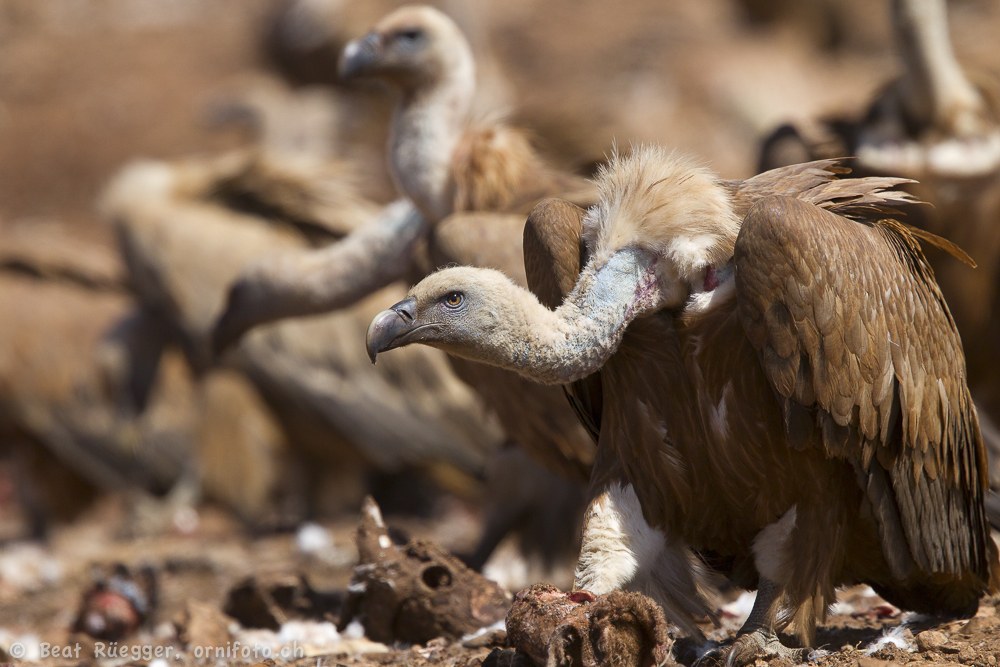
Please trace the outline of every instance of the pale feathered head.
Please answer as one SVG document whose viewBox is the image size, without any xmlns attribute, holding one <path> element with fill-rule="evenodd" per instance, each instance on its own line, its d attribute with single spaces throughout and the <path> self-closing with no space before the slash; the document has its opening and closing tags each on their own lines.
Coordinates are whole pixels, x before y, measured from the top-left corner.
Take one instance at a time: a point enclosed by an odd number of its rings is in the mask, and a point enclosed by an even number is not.
<svg viewBox="0 0 1000 667">
<path fill-rule="evenodd" d="M 628 248 L 643 248 L 658 258 L 657 270 L 666 306 L 686 298 L 692 286 L 702 283 L 708 266 L 722 266 L 731 258 L 739 227 L 728 193 L 712 172 L 680 154 L 655 145 L 641 145 L 625 156 L 615 151 L 608 163 L 600 169 L 596 181 L 600 198 L 598 204 L 589 210 L 584 220 L 584 238 L 597 267 L 601 266 L 617 251 Z"/>
<path fill-rule="evenodd" d="M 467 40 L 453 20 L 439 10 L 424 5 L 410 5 L 399 8 L 385 17 L 366 35 L 347 44 L 343 52 L 339 67 L 342 78 L 369 77 L 378 78 L 407 92 L 430 88 L 446 80 L 459 80 L 468 86 L 474 86 L 474 60 Z"/>
</svg>

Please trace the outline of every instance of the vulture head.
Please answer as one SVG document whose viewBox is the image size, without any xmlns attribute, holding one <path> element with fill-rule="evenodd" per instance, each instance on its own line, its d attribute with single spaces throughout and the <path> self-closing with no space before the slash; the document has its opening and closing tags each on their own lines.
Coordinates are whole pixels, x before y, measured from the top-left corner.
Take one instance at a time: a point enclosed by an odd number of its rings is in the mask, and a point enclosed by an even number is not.
<svg viewBox="0 0 1000 667">
<path fill-rule="evenodd" d="M 342 77 L 377 79 L 400 93 L 391 128 L 390 159 L 393 175 L 401 192 L 411 199 L 430 222 L 437 223 L 453 212 L 451 172 L 455 151 L 467 126 L 476 89 L 474 57 L 468 42 L 454 21 L 436 9 L 424 6 L 406 6 L 393 12 L 381 20 L 367 35 L 349 43 L 344 49 L 340 69 Z"/>
<path fill-rule="evenodd" d="M 378 353 L 414 343 L 424 343 L 464 357 L 489 362 L 490 351 L 479 344 L 481 340 L 509 340 L 515 333 L 511 324 L 526 305 L 528 310 L 541 306 L 533 295 L 517 286 L 501 272 L 491 269 L 467 267 L 443 269 L 431 275 L 412 288 L 407 298 L 375 317 L 369 327 L 367 335 L 368 353 L 374 364 Z M 499 355 L 493 363 L 503 365 Z M 513 295 L 516 301 L 508 302 Z M 505 303 L 507 307 L 496 307 Z"/>
<path fill-rule="evenodd" d="M 459 28 L 448 16 L 431 7 L 415 5 L 402 7 L 385 17 L 366 35 L 349 43 L 345 48 L 340 63 L 340 76 L 345 79 L 364 77 L 375 78 L 401 90 L 405 95 L 414 94 L 448 81 L 461 80 L 472 82 L 474 78 L 474 60 L 470 46 Z"/>
<path fill-rule="evenodd" d="M 379 314 L 369 326 L 367 346 L 373 362 L 378 352 L 417 342 L 435 346 L 462 357 L 514 370 L 539 382 L 561 384 L 585 377 L 599 368 L 615 350 L 627 325 L 636 317 L 661 309 L 701 311 L 725 300 L 732 292 L 731 258 L 739 226 L 726 190 L 708 171 L 675 154 L 658 147 L 640 147 L 627 157 L 615 155 L 596 179 L 601 201 L 584 218 L 584 238 L 590 256 L 572 292 L 556 311 L 547 310 L 533 295 L 494 270 L 463 267 L 443 269 L 411 288 L 408 299 Z"/>
</svg>

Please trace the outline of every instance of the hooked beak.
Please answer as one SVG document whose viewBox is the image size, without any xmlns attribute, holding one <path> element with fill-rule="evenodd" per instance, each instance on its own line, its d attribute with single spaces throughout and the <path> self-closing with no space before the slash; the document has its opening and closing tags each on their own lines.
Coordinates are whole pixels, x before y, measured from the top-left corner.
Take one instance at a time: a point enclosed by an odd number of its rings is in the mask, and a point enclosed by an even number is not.
<svg viewBox="0 0 1000 667">
<path fill-rule="evenodd" d="M 372 31 L 363 37 L 352 41 L 345 46 L 339 65 L 339 75 L 342 80 L 348 80 L 364 74 L 368 67 L 377 61 L 381 54 L 381 37 L 377 32 Z"/>
<path fill-rule="evenodd" d="M 396 348 L 406 343 L 402 339 L 405 335 L 421 327 L 415 326 L 416 302 L 414 298 L 407 298 L 375 316 L 369 326 L 366 336 L 366 346 L 369 357 L 374 365 L 378 353 Z"/>
</svg>

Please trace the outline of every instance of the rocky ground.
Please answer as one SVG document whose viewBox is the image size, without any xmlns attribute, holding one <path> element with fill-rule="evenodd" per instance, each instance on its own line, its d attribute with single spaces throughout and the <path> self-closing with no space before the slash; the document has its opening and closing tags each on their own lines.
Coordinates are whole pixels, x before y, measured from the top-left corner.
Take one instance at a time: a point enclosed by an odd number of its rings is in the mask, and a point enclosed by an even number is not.
<svg viewBox="0 0 1000 667">
<path fill-rule="evenodd" d="M 208 507 L 193 515 L 186 511 L 171 516 L 172 529 L 156 537 L 125 538 L 135 508 L 124 498 L 112 498 L 102 502 L 72 526 L 57 530 L 47 548 L 33 543 L 10 543 L 0 553 L 0 661 L 18 664 L 170 667 L 197 664 L 240 665 L 274 661 L 280 665 L 434 665 L 461 666 L 528 664 L 507 649 L 503 621 L 450 638 L 440 637 L 413 644 L 385 635 L 372 639 L 377 629 L 355 621 L 336 630 L 350 595 L 352 574 L 359 555 L 355 519 L 325 524 L 307 524 L 294 533 L 250 537 L 227 513 Z M 865 586 L 844 590 L 818 634 L 814 664 L 833 667 L 891 667 L 920 664 L 994 666 L 1000 654 L 1000 596 L 984 600 L 976 617 L 958 621 L 917 616 L 889 606 Z M 105 577 L 119 562 L 136 575 L 144 567 L 155 574 L 157 594 L 146 597 L 151 609 L 139 628 L 121 637 L 97 639 L 80 631 L 81 609 L 95 610 L 94 581 Z M 475 536 L 474 514 L 464 506 L 444 507 L 434 521 L 388 518 L 389 533 L 397 544 L 414 537 L 434 540 L 456 551 L 467 550 Z M 705 635 L 719 643 L 731 639 L 752 605 L 752 595 L 732 593 L 720 612 L 720 627 L 704 624 Z M 697 656 L 694 644 L 671 628 L 671 660 L 690 665 Z M 363 559 L 384 558 L 385 541 L 367 534 L 376 556 L 360 542 Z M 105 603 L 104 618 L 134 620 Z M 469 586 L 451 560 L 457 588 Z"/>
</svg>

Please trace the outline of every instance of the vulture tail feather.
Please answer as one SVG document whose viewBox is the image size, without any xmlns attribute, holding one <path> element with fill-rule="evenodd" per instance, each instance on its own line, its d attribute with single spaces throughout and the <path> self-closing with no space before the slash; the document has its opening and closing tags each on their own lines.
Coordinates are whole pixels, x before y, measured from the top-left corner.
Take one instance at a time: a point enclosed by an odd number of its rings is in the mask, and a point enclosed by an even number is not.
<svg viewBox="0 0 1000 667">
<path fill-rule="evenodd" d="M 977 263 L 960 247 L 952 241 L 927 231 L 904 223 L 899 223 L 904 225 L 911 234 L 922 241 L 948 253 L 960 261 L 973 268 L 977 268 Z"/>
</svg>

